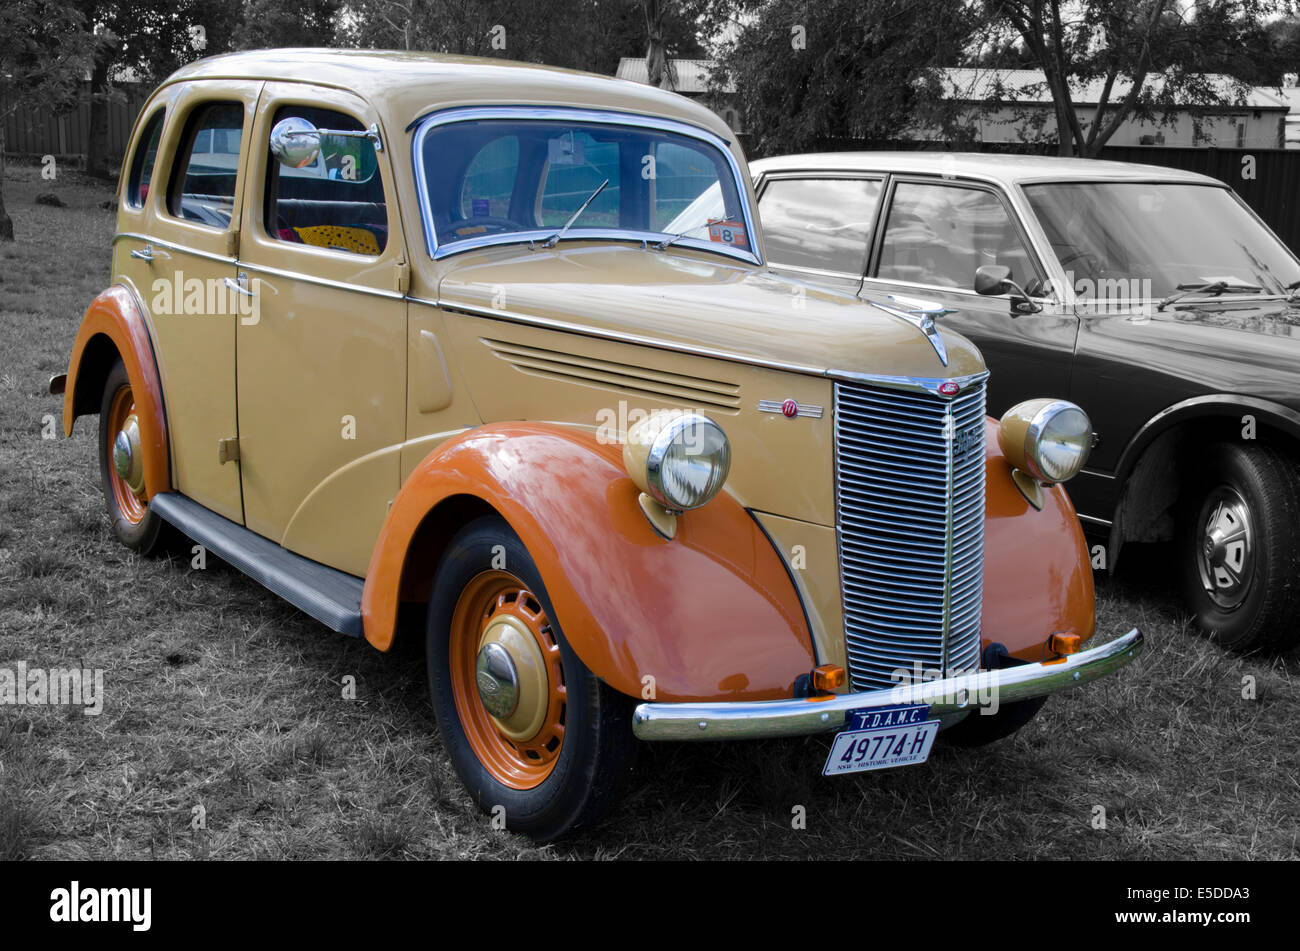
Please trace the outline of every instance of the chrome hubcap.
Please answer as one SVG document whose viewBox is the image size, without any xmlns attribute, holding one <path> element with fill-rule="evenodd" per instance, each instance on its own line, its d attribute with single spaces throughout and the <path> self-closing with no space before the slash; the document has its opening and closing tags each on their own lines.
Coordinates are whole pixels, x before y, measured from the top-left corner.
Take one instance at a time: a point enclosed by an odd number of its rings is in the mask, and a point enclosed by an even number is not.
<svg viewBox="0 0 1300 951">
<path fill-rule="evenodd" d="M 139 495 L 144 489 L 143 467 L 141 461 L 139 424 L 136 416 L 132 414 L 126 418 L 121 429 L 116 436 L 113 444 L 112 459 L 115 472 L 127 485 L 133 493 Z"/>
<path fill-rule="evenodd" d="M 1253 575 L 1254 538 L 1249 508 L 1239 493 L 1231 487 L 1221 486 L 1210 493 L 1202 507 L 1198 523 L 1200 530 L 1196 557 L 1201 583 L 1208 596 L 1222 609 L 1235 609 L 1244 601 Z"/>
<path fill-rule="evenodd" d="M 499 719 L 509 718 L 517 709 L 519 697 L 519 677 L 516 667 L 507 650 L 499 643 L 493 642 L 485 645 L 478 653 L 476 663 L 476 685 L 480 699 L 489 714 Z"/>
</svg>

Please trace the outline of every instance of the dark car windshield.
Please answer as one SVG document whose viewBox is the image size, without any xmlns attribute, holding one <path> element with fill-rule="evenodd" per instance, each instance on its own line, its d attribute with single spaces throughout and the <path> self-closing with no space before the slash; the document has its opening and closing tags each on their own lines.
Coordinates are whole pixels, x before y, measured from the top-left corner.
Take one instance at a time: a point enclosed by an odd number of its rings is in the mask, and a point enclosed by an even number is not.
<svg viewBox="0 0 1300 951">
<path fill-rule="evenodd" d="M 1091 182 L 1030 184 L 1023 189 L 1077 295 L 1084 300 L 1157 300 L 1177 292 L 1220 284 L 1219 293 L 1283 294 L 1290 283 L 1300 280 L 1300 262 L 1224 188 L 1195 184 L 1165 183 Z"/>
<path fill-rule="evenodd" d="M 651 127 L 559 119 L 493 118 L 459 120 L 430 126 L 420 145 L 427 216 L 439 253 L 496 241 L 543 240 L 558 232 L 589 198 L 591 202 L 574 221 L 565 238 L 670 236 L 690 229 L 678 243 L 728 252 L 753 254 L 742 203 L 743 189 L 722 149 L 694 136 Z M 694 213 L 707 205 L 708 215 Z"/>
</svg>

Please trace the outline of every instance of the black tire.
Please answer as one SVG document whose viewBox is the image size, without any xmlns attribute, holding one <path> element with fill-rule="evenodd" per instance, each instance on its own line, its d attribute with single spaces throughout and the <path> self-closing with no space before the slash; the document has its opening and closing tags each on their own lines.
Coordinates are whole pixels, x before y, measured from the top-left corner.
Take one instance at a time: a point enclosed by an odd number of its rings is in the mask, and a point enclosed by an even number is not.
<svg viewBox="0 0 1300 951">
<path fill-rule="evenodd" d="M 619 796 L 630 772 L 637 745 L 631 729 L 632 701 L 597 679 L 575 654 L 561 632 L 534 561 L 519 538 L 500 516 L 483 516 L 466 525 L 450 541 L 437 570 L 428 615 L 427 668 L 432 700 L 443 742 L 464 785 L 480 808 L 492 815 L 496 806 L 503 807 L 506 828 L 547 842 L 598 822 Z M 504 784 L 479 758 L 469 740 L 454 698 L 450 643 L 456 606 L 473 580 L 502 565 L 501 553 L 510 573 L 523 582 L 541 604 L 560 651 L 566 699 L 563 740 L 549 776 L 533 788 L 521 789 Z"/>
<path fill-rule="evenodd" d="M 960 722 L 940 732 L 939 739 L 950 745 L 963 748 L 973 748 L 986 745 L 1016 733 L 1030 722 L 1036 715 L 1048 698 L 1040 697 L 1000 705 L 997 713 L 985 716 L 976 709 Z"/>
<path fill-rule="evenodd" d="M 174 535 L 170 527 L 155 511 L 147 507 L 141 520 L 134 522 L 123 513 L 115 496 L 113 485 L 114 476 L 111 449 L 116 433 L 110 433 L 110 412 L 117 394 L 131 385 L 124 363 L 119 359 L 108 374 L 101 400 L 98 429 L 98 449 L 101 483 L 113 532 L 120 542 L 129 548 L 147 556 L 165 552 Z"/>
<path fill-rule="evenodd" d="M 1179 573 L 1185 600 L 1199 630 L 1224 647 L 1244 653 L 1287 650 L 1300 640 L 1300 479 L 1295 461 L 1267 446 L 1220 443 L 1210 447 L 1181 504 L 1178 551 Z M 1233 538 L 1244 523 L 1247 541 L 1245 549 L 1215 540 Z M 1207 530 L 1212 524 L 1220 527 L 1217 536 Z"/>
</svg>

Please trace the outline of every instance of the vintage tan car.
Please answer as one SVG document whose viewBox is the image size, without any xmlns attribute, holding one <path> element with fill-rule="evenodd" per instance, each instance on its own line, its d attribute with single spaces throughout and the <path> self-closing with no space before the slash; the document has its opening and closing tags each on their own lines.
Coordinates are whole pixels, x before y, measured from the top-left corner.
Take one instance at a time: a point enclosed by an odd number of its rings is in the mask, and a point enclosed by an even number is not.
<svg viewBox="0 0 1300 951">
<path fill-rule="evenodd" d="M 333 629 L 388 651 L 398 637 L 425 637 L 433 703 L 446 747 L 474 800 L 516 829 L 547 839 L 593 821 L 611 804 L 639 740 L 709 740 L 838 731 L 825 774 L 922 762 L 941 726 L 956 742 L 980 743 L 1017 729 L 1049 693 L 1109 674 L 1140 652 L 1137 630 L 1084 651 L 1095 625 L 1089 556 L 1062 483 L 1081 468 L 1092 434 L 1078 407 L 1048 397 L 1019 405 L 998 422 L 985 418 L 986 371 L 973 345 L 942 327 L 943 311 L 919 300 L 858 300 L 770 273 L 743 152 L 718 117 L 684 98 L 637 84 L 529 65 L 415 54 L 292 50 L 218 56 L 181 69 L 151 96 L 136 124 L 122 178 L 111 286 L 88 307 L 64 379 L 64 424 L 98 413 L 101 476 L 115 532 L 132 549 L 154 552 L 176 528 Z"/>
</svg>

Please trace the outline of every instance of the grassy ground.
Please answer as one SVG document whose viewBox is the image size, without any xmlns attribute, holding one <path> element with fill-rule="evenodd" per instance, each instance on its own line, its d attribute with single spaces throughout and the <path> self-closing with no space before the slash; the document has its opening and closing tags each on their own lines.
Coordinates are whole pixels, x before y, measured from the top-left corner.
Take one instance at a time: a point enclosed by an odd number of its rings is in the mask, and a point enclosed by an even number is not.
<svg viewBox="0 0 1300 951">
<path fill-rule="evenodd" d="M 51 186 L 30 170 L 12 167 L 4 190 L 19 238 L 0 254 L 0 665 L 105 668 L 105 712 L 96 718 L 68 708 L 0 706 L 0 858 L 337 858 L 342 857 L 655 858 L 1279 858 L 1296 856 L 1300 813 L 1297 659 L 1236 658 L 1186 633 L 1156 559 L 1140 577 L 1099 586 L 1099 630 L 1113 633 L 1140 625 L 1150 638 L 1147 655 L 1116 679 L 1057 697 L 1017 736 L 976 752 L 939 747 L 925 766 L 826 781 L 819 776 L 830 740 L 643 747 L 636 787 L 603 827 L 572 841 L 543 848 L 492 827 L 463 793 L 433 726 L 420 657 L 380 655 L 363 643 L 335 635 L 213 558 L 198 572 L 185 560 L 138 560 L 111 538 L 100 493 L 91 418 L 70 439 L 42 439 L 43 418 L 62 405 L 45 391 L 47 377 L 63 370 L 83 306 L 107 283 L 112 216 L 98 207 L 108 192 L 69 176 Z M 53 189 L 70 208 L 37 207 L 34 194 Z M 347 676 L 356 678 L 357 700 L 342 699 Z M 791 828 L 796 806 L 806 810 L 806 829 Z M 1255 700 L 1242 699 L 1245 676 L 1255 678 Z M 1098 806 L 1105 810 L 1106 828 L 1094 828 Z M 199 806 L 207 828 L 193 828 Z"/>
</svg>

